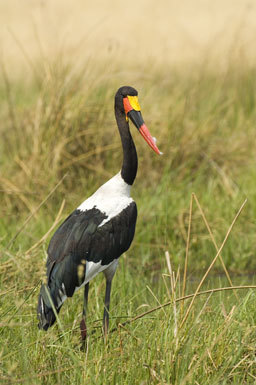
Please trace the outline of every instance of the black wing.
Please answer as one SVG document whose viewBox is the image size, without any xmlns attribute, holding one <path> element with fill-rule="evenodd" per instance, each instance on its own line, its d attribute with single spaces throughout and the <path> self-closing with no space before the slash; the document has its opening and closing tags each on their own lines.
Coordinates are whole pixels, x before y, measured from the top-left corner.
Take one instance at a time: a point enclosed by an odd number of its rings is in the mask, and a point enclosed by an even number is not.
<svg viewBox="0 0 256 385">
<path fill-rule="evenodd" d="M 79 266 L 83 265 L 85 261 L 101 262 L 102 265 L 107 265 L 117 258 L 129 248 L 134 236 L 137 216 L 137 209 L 134 201 L 129 206 L 102 226 L 100 226 L 101 222 L 107 218 L 105 214 L 95 208 L 85 211 L 75 210 L 64 222 L 55 233 L 50 242 L 48 249 L 47 271 L 48 283 L 49 287 L 56 284 L 59 289 L 64 284 L 67 296 L 72 296 L 75 288 L 80 286 L 84 279 L 85 271 L 78 275 Z"/>
<path fill-rule="evenodd" d="M 63 295 L 72 296 L 76 288 L 80 286 L 84 280 L 86 268 L 86 261 L 101 262 L 101 265 L 107 265 L 117 258 L 129 248 L 134 236 L 137 216 L 137 209 L 134 201 L 127 208 L 101 226 L 102 221 L 108 217 L 95 207 L 86 211 L 75 210 L 61 225 L 54 234 L 49 244 L 48 251 L 47 267 L 48 289 L 52 300 L 57 310 L 61 307 Z M 38 307 L 39 327 L 46 329 L 55 321 L 55 319 L 45 286 L 43 284 L 40 293 Z"/>
</svg>

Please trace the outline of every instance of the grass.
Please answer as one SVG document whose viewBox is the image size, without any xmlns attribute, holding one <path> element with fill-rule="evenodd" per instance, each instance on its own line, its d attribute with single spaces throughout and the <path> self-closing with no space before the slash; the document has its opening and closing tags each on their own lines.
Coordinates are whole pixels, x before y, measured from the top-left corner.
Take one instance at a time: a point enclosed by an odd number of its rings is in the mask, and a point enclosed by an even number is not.
<svg viewBox="0 0 256 385">
<path fill-rule="evenodd" d="M 1 359 L 0 379 L 2 384 L 83 384 L 243 384 L 255 383 L 255 289 L 231 290 L 211 292 L 183 301 L 174 301 L 185 294 L 230 285 L 218 256 L 204 281 L 199 284 L 222 244 L 221 257 L 234 285 L 253 285 L 255 267 L 256 202 L 255 141 L 255 68 L 235 63 L 224 72 L 212 71 L 206 66 L 187 71 L 182 68 L 144 68 L 151 76 L 138 76 L 136 87 L 139 91 L 143 115 L 152 134 L 158 138 L 159 147 L 165 154 L 157 158 L 131 127 L 139 155 L 139 171 L 133 190 L 139 213 L 136 236 L 131 249 L 122 257 L 113 285 L 110 328 L 116 328 L 105 343 L 101 336 L 101 322 L 103 310 L 104 281 L 102 276 L 96 277 L 90 288 L 88 316 L 89 335 L 86 352 L 80 350 L 79 329 L 82 307 L 82 291 L 66 302 L 60 314 L 59 322 L 45 334 L 37 329 L 36 304 L 40 281 L 43 276 L 48 241 L 59 223 L 103 182 L 119 170 L 122 157 L 113 114 L 113 96 L 121 81 L 121 74 L 116 75 L 116 67 L 110 68 L 102 75 L 103 63 L 80 72 L 58 62 L 50 63 L 41 76 L 26 83 L 10 79 L 7 71 L 3 69 L 0 84 L 1 119 L 0 130 L 1 173 L 0 178 L 1 209 L 0 219 L 1 263 L 0 267 Z M 246 197 L 247 201 L 223 245 L 228 230 Z M 134 320 L 136 316 L 167 302 L 168 305 Z M 187 256 L 186 289 L 182 290 L 186 255 Z"/>
</svg>

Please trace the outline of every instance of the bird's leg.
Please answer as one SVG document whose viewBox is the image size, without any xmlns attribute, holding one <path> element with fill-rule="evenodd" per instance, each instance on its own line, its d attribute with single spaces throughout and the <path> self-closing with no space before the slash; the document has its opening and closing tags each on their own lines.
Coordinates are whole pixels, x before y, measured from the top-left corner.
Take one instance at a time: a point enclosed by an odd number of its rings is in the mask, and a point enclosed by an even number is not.
<svg viewBox="0 0 256 385">
<path fill-rule="evenodd" d="M 84 295 L 83 312 L 83 317 L 80 323 L 81 337 L 82 342 L 84 342 L 86 340 L 87 334 L 86 321 L 85 323 L 86 318 L 86 314 L 88 299 L 89 285 L 89 281 L 85 286 L 84 291 Z"/>
<path fill-rule="evenodd" d="M 106 279 L 106 283 L 105 300 L 104 305 L 103 324 L 103 328 L 104 336 L 106 337 L 108 331 L 109 323 L 109 314 L 110 300 L 111 286 L 112 282 L 112 278 L 111 276 L 111 280 Z"/>
<path fill-rule="evenodd" d="M 105 338 L 106 338 L 108 332 L 109 322 L 109 314 L 110 300 L 111 288 L 112 280 L 114 276 L 118 263 L 118 259 L 116 259 L 102 272 L 104 273 L 106 280 L 106 285 L 105 298 L 104 305 L 103 324 L 103 330 Z"/>
</svg>

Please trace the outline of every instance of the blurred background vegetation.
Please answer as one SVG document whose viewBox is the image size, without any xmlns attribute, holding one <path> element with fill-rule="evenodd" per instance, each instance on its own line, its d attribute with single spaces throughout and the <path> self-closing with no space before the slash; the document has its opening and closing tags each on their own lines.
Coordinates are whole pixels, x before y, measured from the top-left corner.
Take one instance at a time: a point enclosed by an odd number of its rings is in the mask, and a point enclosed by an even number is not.
<svg viewBox="0 0 256 385">
<path fill-rule="evenodd" d="M 4 357 L 21 352 L 21 346 L 39 346 L 36 350 L 28 348 L 26 359 L 6 361 L 2 379 L 11 382 L 28 372 L 27 361 L 31 361 L 31 377 L 36 373 L 39 383 L 59 383 L 64 381 L 61 374 L 40 377 L 39 372 L 56 365 L 55 348 L 50 346 L 56 327 L 44 337 L 37 331 L 35 310 L 38 285 L 44 273 L 47 245 L 58 224 L 85 199 L 120 169 L 122 158 L 120 142 L 113 111 L 113 101 L 116 90 L 123 85 L 131 85 L 137 89 L 144 119 L 164 155 L 157 158 L 131 126 L 139 158 L 139 170 L 131 193 L 137 204 L 139 213 L 135 238 L 131 248 L 122 259 L 114 284 L 113 315 L 126 314 L 133 315 L 142 306 L 153 306 L 152 296 L 145 288 L 150 285 L 162 304 L 168 297 L 161 275 L 168 272 L 164 254 L 168 249 L 174 270 L 183 272 L 189 219 L 189 206 L 192 193 L 198 198 L 219 247 L 235 215 L 246 198 L 247 202 L 231 233 L 221 255 L 234 283 L 250 284 L 255 281 L 256 219 L 256 181 L 255 120 L 256 60 L 255 56 L 256 6 L 253 2 L 235 1 L 155 1 L 106 2 L 31 0 L 24 1 L 0 2 L 0 232 L 1 274 L 0 278 L 2 338 L 9 341 Z M 198 208 L 194 202 L 192 215 L 187 278 L 189 287 L 193 289 L 215 256 L 216 251 Z M 160 347 L 156 345 L 152 357 L 159 355 L 159 376 L 149 375 L 150 381 L 168 381 L 179 385 L 191 370 L 193 351 L 180 349 L 186 360 L 181 363 L 178 349 L 172 345 L 167 334 Z M 196 364 L 193 375 L 205 383 L 215 383 L 209 373 L 215 373 L 217 382 L 224 378 L 228 367 L 230 373 L 247 353 L 242 373 L 251 368 L 251 348 L 249 338 L 244 351 L 239 350 L 235 359 L 221 370 L 216 362 L 225 361 L 224 347 L 230 344 L 234 352 L 237 346 L 230 335 L 220 344 L 215 364 L 207 363 L 204 373 Z M 81 294 L 61 310 L 67 332 L 71 332 L 67 351 L 77 338 L 77 324 L 81 311 Z M 183 348 L 186 342 L 204 357 L 204 346 L 195 324 L 191 323 L 180 340 Z M 77 350 L 72 357 L 74 367 L 79 370 L 65 377 L 68 383 L 82 383 L 81 378 L 92 381 L 91 372 L 79 374 L 81 355 Z M 206 282 L 205 287 L 227 284 L 222 265 L 217 261 Z M 113 367 L 108 378 L 97 366 L 94 375 L 103 383 L 139 383 L 132 377 L 115 377 Z M 93 291 L 97 306 L 91 316 L 94 320 L 101 317 L 103 289 L 101 278 L 96 278 Z M 247 324 L 247 337 L 252 331 L 252 303 L 247 296 L 248 307 L 236 322 Z M 214 342 L 215 320 L 207 314 L 202 329 L 207 336 L 209 323 Z M 171 318 L 159 316 L 155 321 L 160 329 L 167 330 Z M 136 349 L 127 333 L 127 345 L 136 355 L 131 365 L 137 365 L 136 358 L 143 348 Z M 166 363 L 167 351 L 172 355 L 169 362 L 177 362 L 171 371 L 162 368 L 161 359 Z M 90 360 L 103 358 L 99 342 Z M 153 322 L 147 332 L 148 341 L 157 337 Z M 145 335 L 147 326 L 141 324 L 136 339 Z M 59 350 L 59 357 L 64 363 L 71 357 Z M 221 314 L 218 303 L 213 304 L 212 314 Z M 48 348 L 40 360 L 42 339 Z M 242 384 L 242 377 L 232 376 L 234 383 Z M 143 368 L 138 366 L 138 379 L 143 379 Z M 16 331 L 8 327 L 10 320 L 16 325 Z M 225 307 L 234 303 L 227 296 Z M 188 329 L 195 330 L 188 341 Z M 26 328 L 20 333 L 21 326 Z"/>
</svg>

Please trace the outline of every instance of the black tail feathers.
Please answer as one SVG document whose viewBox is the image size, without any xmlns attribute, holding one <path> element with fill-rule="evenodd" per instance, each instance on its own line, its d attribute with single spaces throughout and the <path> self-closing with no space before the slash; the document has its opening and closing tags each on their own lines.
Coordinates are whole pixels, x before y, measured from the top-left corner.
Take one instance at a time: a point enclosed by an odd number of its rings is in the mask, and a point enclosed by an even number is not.
<svg viewBox="0 0 256 385">
<path fill-rule="evenodd" d="M 47 291 L 46 288 L 44 284 L 42 284 L 38 300 L 37 315 L 39 321 L 38 325 L 39 329 L 43 329 L 46 331 L 49 327 L 53 325 L 56 319 L 52 306 L 51 302 L 49 298 L 50 293 L 49 289 L 49 287 Z M 59 312 L 60 308 L 55 307 L 57 313 Z M 51 298 L 54 305 L 54 300 Z"/>
</svg>

